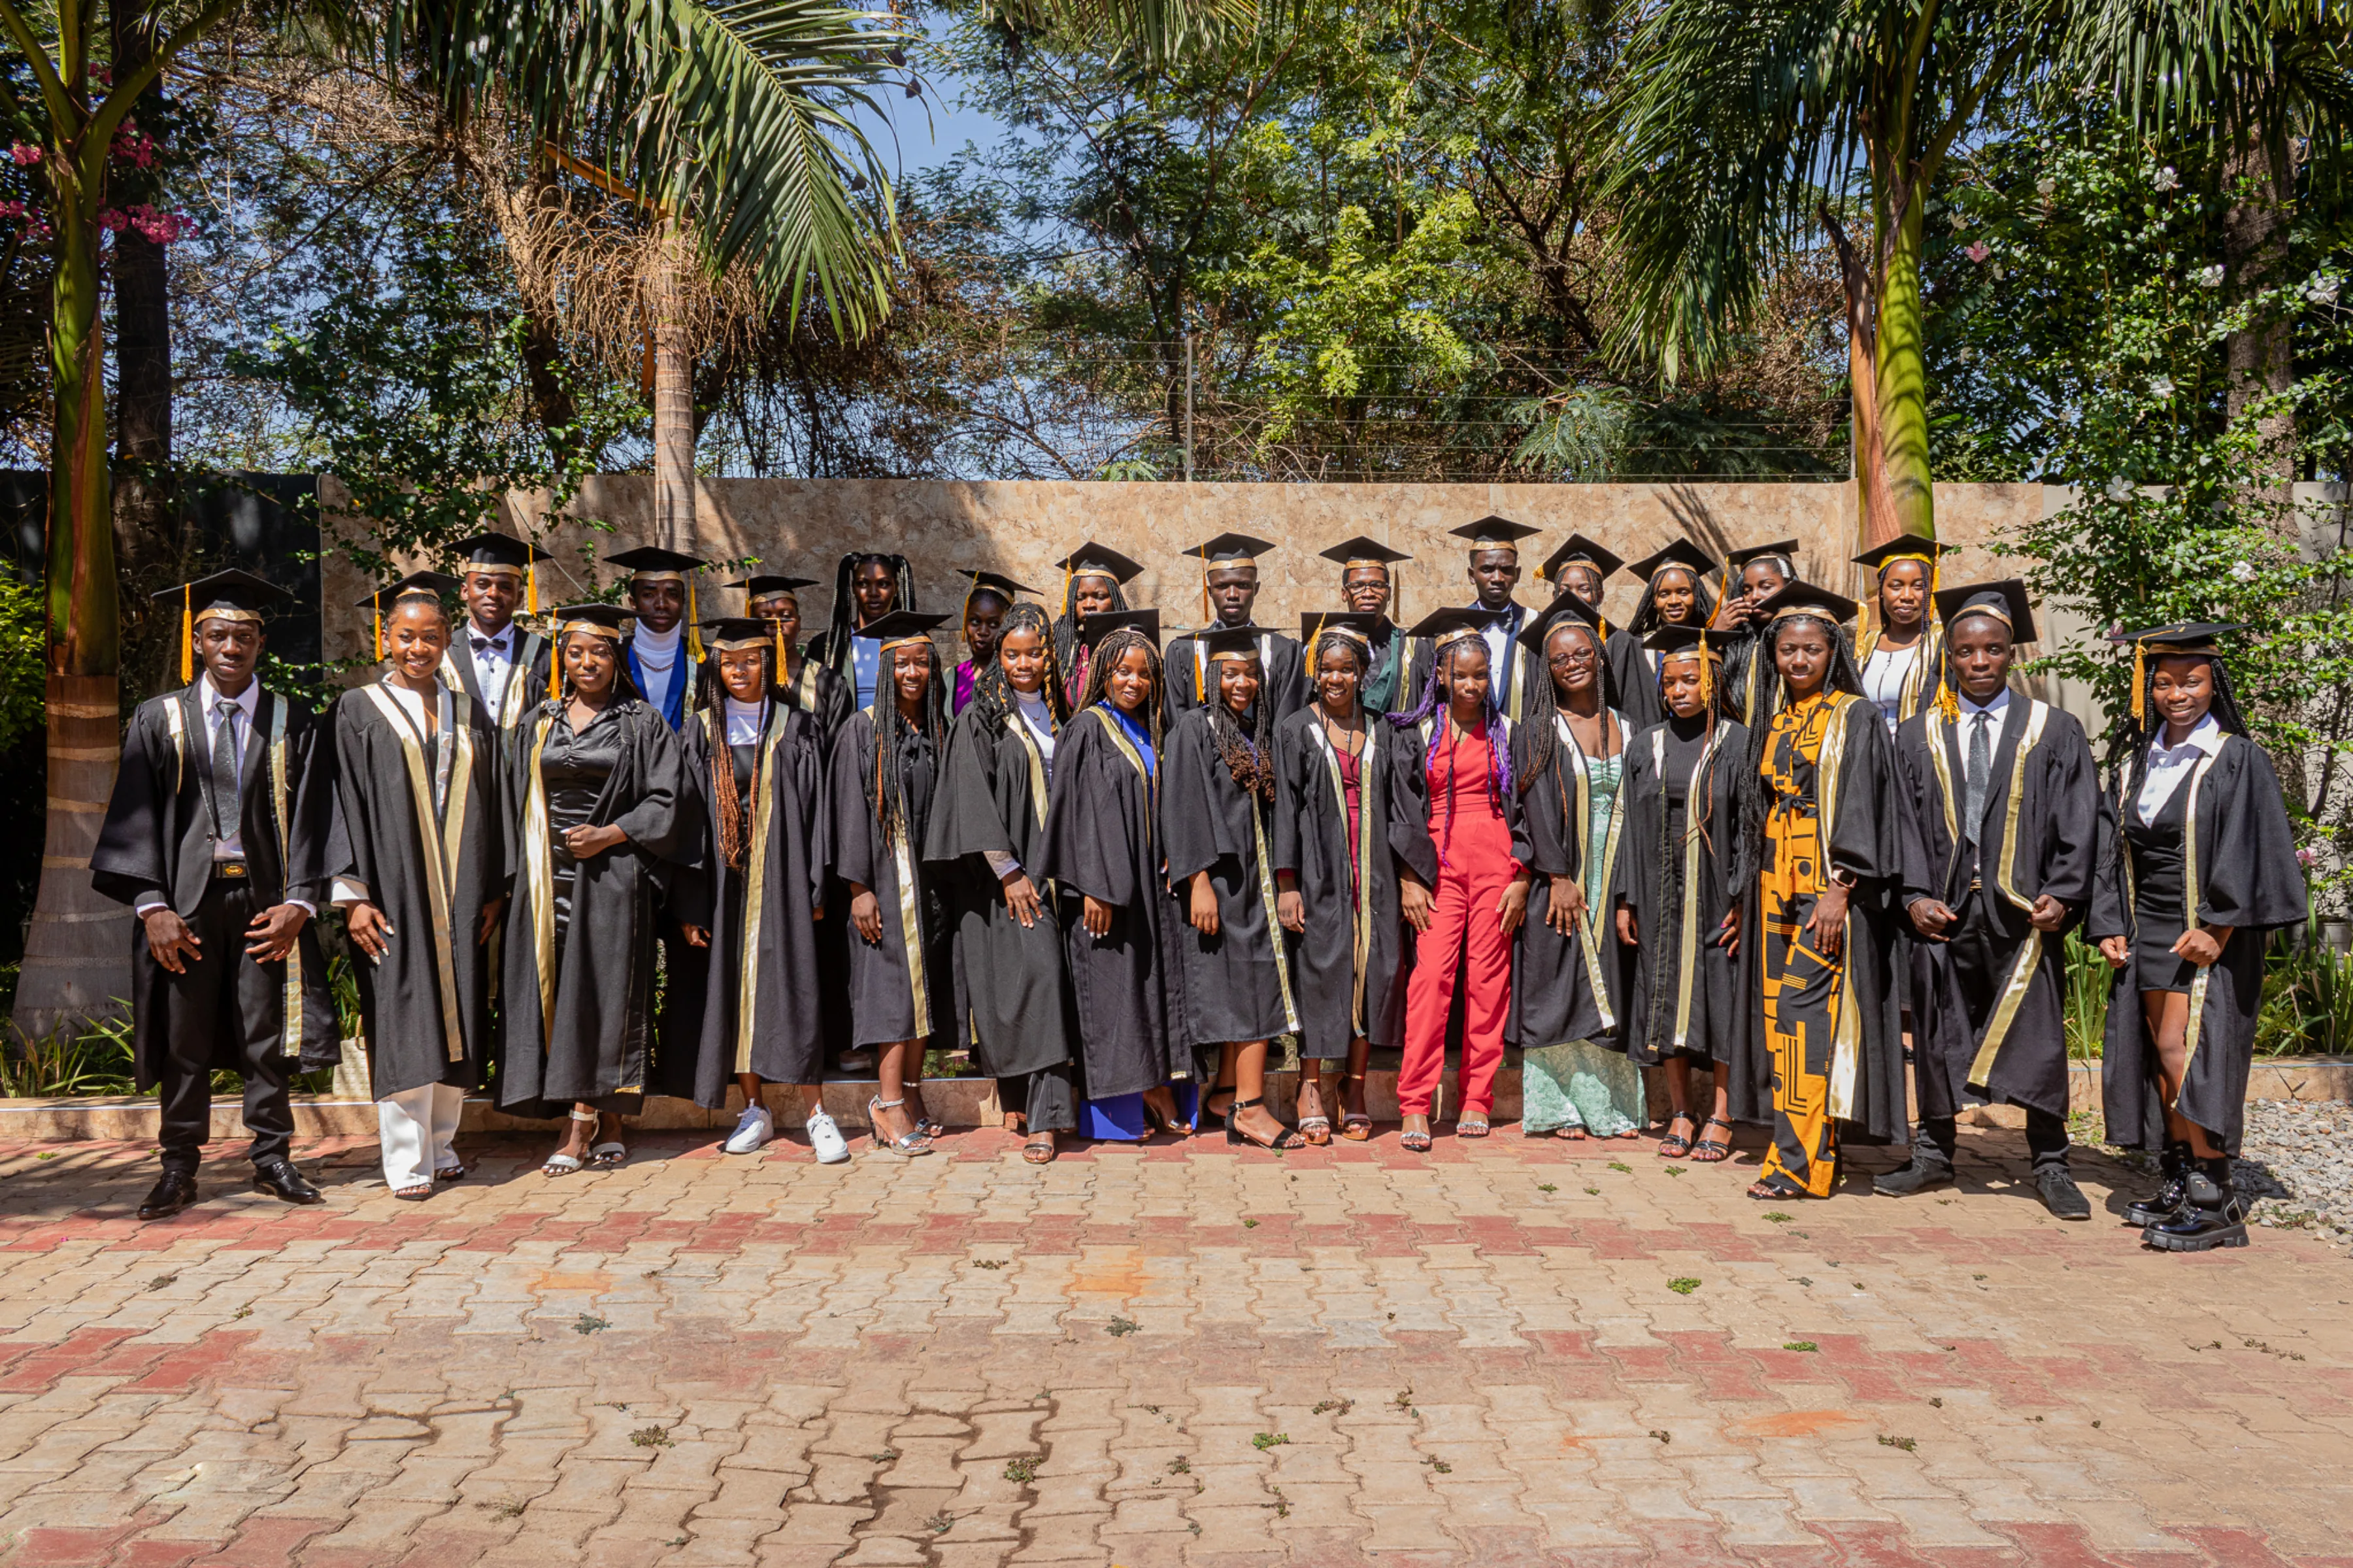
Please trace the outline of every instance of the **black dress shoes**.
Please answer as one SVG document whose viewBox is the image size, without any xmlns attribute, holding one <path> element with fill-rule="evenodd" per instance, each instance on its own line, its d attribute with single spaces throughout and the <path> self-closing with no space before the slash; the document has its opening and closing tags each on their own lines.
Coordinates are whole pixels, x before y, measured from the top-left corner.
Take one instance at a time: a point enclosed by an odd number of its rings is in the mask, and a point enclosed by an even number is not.
<svg viewBox="0 0 2353 1568">
<path fill-rule="evenodd" d="M 2050 1213 L 2059 1219 L 2070 1221 L 2089 1221 L 2092 1214 L 2090 1203 L 2066 1167 L 2053 1165 L 2036 1173 L 2035 1180 L 2039 1194 Z"/>
<path fill-rule="evenodd" d="M 137 1214 L 140 1220 L 154 1220 L 176 1215 L 198 1201 L 196 1185 L 192 1173 L 166 1170 L 140 1205 Z"/>
<path fill-rule="evenodd" d="M 1936 1187 L 1952 1184 L 1956 1177 L 1952 1163 L 1916 1145 L 1911 1162 L 1905 1166 L 1874 1177 L 1873 1190 L 1878 1195 L 1906 1196 Z"/>
<path fill-rule="evenodd" d="M 273 1194 L 289 1203 L 307 1205 L 323 1202 L 323 1194 L 301 1174 L 290 1160 L 277 1159 L 257 1164 L 253 1185 L 256 1190 Z"/>
</svg>

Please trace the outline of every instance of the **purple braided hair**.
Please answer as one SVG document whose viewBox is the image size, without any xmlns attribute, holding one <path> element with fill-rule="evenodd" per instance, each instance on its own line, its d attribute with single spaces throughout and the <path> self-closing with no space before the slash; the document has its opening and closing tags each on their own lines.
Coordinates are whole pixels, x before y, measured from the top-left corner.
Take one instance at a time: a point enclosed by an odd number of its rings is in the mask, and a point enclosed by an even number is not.
<svg viewBox="0 0 2353 1568">
<path fill-rule="evenodd" d="M 1489 782 L 1498 806 L 1510 798 L 1514 782 L 1510 745 L 1504 736 L 1504 715 L 1491 678 L 1485 698 L 1485 740 L 1489 759 Z M 1417 728 L 1444 706 L 1441 697 L 1451 675 L 1457 648 L 1475 647 L 1485 654 L 1484 641 L 1464 638 L 1441 649 L 1434 663 L 1418 706 L 1412 710 L 1388 714 L 1388 722 L 1398 728 Z M 1450 863 L 1446 853 L 1455 816 L 1449 810 L 1444 836 L 1438 846 L 1441 867 Z M 1434 784 L 1435 748 L 1424 758 L 1425 787 Z"/>
</svg>

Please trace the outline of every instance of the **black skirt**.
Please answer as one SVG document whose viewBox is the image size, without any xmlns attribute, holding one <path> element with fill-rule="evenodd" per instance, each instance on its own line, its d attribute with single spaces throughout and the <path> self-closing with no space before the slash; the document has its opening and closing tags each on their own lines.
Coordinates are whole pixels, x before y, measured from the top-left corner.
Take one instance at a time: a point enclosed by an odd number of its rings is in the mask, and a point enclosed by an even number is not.
<svg viewBox="0 0 2353 1568">
<path fill-rule="evenodd" d="M 2182 833 L 2189 786 L 2185 781 L 2148 825 L 2140 823 L 2137 808 L 2128 808 L 2125 832 L 2133 861 L 2135 934 L 2132 955 L 2134 989 L 2144 992 L 2189 993 L 2197 967 L 2171 951 L 2184 932 Z"/>
</svg>

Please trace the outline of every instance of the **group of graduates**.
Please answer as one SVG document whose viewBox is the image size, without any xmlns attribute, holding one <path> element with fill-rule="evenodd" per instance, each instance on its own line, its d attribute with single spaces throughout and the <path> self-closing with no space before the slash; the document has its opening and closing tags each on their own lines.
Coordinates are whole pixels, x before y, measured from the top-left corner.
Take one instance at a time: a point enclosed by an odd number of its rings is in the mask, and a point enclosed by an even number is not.
<svg viewBox="0 0 2353 1568">
<path fill-rule="evenodd" d="M 1401 626 L 1390 617 L 1399 552 L 1363 537 L 1331 547 L 1342 608 L 1305 616 L 1297 638 L 1253 619 L 1264 541 L 1229 532 L 1198 546 L 1206 624 L 1163 644 L 1159 612 L 1125 602 L 1137 563 L 1092 542 L 1063 559 L 1059 608 L 999 573 L 965 572 L 962 663 L 946 671 L 903 557 L 860 552 L 840 561 L 829 626 L 803 646 L 797 577 L 748 577 L 740 616 L 700 617 L 694 557 L 652 548 L 620 552 L 628 602 L 536 611 L 536 546 L 492 533 L 459 546 L 459 576 L 418 572 L 370 596 L 381 672 L 317 716 L 254 679 L 275 588 L 235 571 L 174 590 L 189 633 L 184 687 L 137 710 L 92 869 L 98 888 L 137 910 L 135 1033 L 141 1084 L 163 1087 L 162 1174 L 142 1217 L 192 1204 L 214 1068 L 242 1073 L 257 1185 L 295 1203 L 320 1195 L 290 1162 L 287 1072 L 337 1058 L 316 910 L 344 910 L 390 1188 L 413 1200 L 465 1173 L 451 1143 L 464 1096 L 490 1082 L 502 1110 L 565 1121 L 547 1174 L 618 1164 L 647 1093 L 744 1107 L 727 1152 L 767 1145 L 788 1086 L 818 1160 L 849 1157 L 819 1092 L 829 1066 L 875 1072 L 874 1146 L 920 1157 L 941 1132 L 921 1095 L 925 1049 L 967 1047 L 1039 1164 L 1068 1136 L 1134 1139 L 1219 1121 L 1228 1142 L 1279 1149 L 1368 1138 L 1367 1053 L 1397 1048 L 1403 1147 L 1429 1150 L 1452 1048 L 1456 1135 L 1486 1137 L 1505 1047 L 1522 1052 L 1525 1134 L 1633 1140 L 1651 1130 L 1642 1068 L 1664 1069 L 1663 1157 L 1721 1163 L 1740 1121 L 1771 1127 L 1753 1198 L 1828 1197 L 1843 1144 L 1912 1145 L 1876 1190 L 1906 1195 L 1952 1182 L 1957 1111 L 1974 1100 L 2023 1106 L 2038 1193 L 2062 1218 L 2090 1217 L 2068 1167 L 2063 933 L 2079 929 L 2116 967 L 2104 1061 L 2108 1137 L 2161 1155 L 2164 1186 L 2129 1213 L 2161 1249 L 2244 1245 L 2226 1160 L 2239 1141 L 2266 933 L 2305 920 L 2306 886 L 2274 774 L 2233 704 L 2216 625 L 2133 633 L 2134 699 L 2103 780 L 2080 722 L 2010 685 L 2036 624 L 2022 584 L 1939 584 L 1936 544 L 1907 536 L 1859 557 L 1877 592 L 1862 604 L 1799 577 L 1792 541 L 1712 555 L 1682 540 L 1631 565 L 1579 534 L 1541 563 L 1548 605 L 1518 602 L 1526 526 L 1492 516 L 1462 527 L 1472 600 Z M 1270 1048 L 1292 1041 L 1302 1069 L 1287 1117 L 1267 1103 Z M 1616 572 L 1642 584 L 1633 618 L 1614 627 L 1599 606 Z"/>
</svg>

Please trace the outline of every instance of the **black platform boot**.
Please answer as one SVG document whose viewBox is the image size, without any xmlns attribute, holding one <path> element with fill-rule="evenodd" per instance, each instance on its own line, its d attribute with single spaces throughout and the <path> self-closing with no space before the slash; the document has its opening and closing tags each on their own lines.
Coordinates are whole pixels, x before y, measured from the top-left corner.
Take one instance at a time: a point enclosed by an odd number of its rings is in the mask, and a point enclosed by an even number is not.
<svg viewBox="0 0 2353 1568">
<path fill-rule="evenodd" d="M 2144 1227 L 2173 1219 L 2185 1203 L 2187 1182 L 2192 1161 L 2190 1146 L 2187 1142 L 2169 1142 L 2160 1153 L 2160 1165 L 2165 1180 L 2158 1193 L 2151 1197 L 2133 1203 L 2126 1211 L 2127 1223 Z"/>
<path fill-rule="evenodd" d="M 2199 1162 L 2187 1179 L 2187 1202 L 2174 1217 L 2147 1226 L 2143 1241 L 2159 1250 L 2194 1252 L 2248 1246 L 2243 1203 L 2230 1185 L 2227 1158 Z"/>
</svg>

